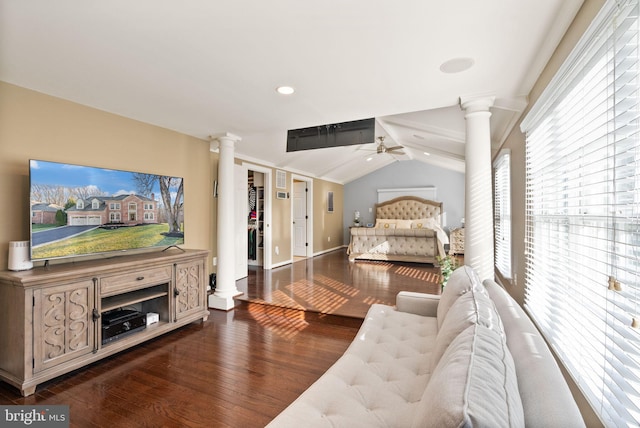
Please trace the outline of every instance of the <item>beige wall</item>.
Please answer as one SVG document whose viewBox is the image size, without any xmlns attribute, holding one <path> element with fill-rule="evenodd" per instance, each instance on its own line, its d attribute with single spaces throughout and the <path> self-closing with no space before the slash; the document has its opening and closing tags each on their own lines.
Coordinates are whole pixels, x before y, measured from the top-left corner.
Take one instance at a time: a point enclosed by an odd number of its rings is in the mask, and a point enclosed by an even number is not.
<svg viewBox="0 0 640 428">
<path fill-rule="evenodd" d="M 218 154 L 209 151 L 210 143 L 199 139 L 5 83 L 0 81 L 0 191 L 4 203 L 0 205 L 0 269 L 7 269 L 8 245 L 10 241 L 29 239 L 29 158 L 143 172 L 180 176 L 185 179 L 185 248 L 209 249 L 212 257 L 217 255 L 216 223 L 217 199 L 213 198 L 213 182 L 217 176 Z M 341 246 L 343 186 L 314 178 L 314 253 Z M 277 264 L 291 260 L 291 199 L 280 200 L 273 198 L 272 263 Z M 326 212 L 326 192 L 334 191 L 336 210 L 332 213 Z M 291 192 L 290 186 L 291 174 L 287 173 L 287 192 Z M 275 190 L 275 168 L 272 185 Z M 275 254 L 276 245 L 280 254 Z"/>
<path fill-rule="evenodd" d="M 512 268 L 515 276 L 511 281 L 502 280 L 510 294 L 522 305 L 524 298 L 525 256 L 524 240 L 525 234 L 525 137 L 521 132 L 519 122 L 502 146 L 511 150 L 511 187 L 512 209 Z M 581 9 L 536 83 L 529 96 L 529 106 L 522 117 L 526 116 L 528 109 L 534 104 L 585 31 L 604 3 L 604 0 L 585 0 Z M 586 421 L 588 427 L 601 426 L 601 423 L 575 385 L 565 373 Z"/>
<path fill-rule="evenodd" d="M 0 208 L 0 269 L 7 269 L 8 243 L 15 240 L 28 240 L 30 227 L 29 186 L 29 158 L 184 177 L 185 231 L 185 248 L 212 249 L 212 176 L 209 143 L 195 138 L 15 86 L 0 81 L 0 194 L 4 197 Z"/>
<path fill-rule="evenodd" d="M 328 250 L 344 244 L 343 240 L 344 230 L 343 222 L 344 200 L 344 186 L 336 184 L 331 182 L 319 180 L 314 180 L 313 187 L 314 193 L 313 197 L 314 215 L 314 240 L 313 251 L 316 253 Z M 334 212 L 328 212 L 327 209 L 328 192 L 334 192 Z"/>
</svg>

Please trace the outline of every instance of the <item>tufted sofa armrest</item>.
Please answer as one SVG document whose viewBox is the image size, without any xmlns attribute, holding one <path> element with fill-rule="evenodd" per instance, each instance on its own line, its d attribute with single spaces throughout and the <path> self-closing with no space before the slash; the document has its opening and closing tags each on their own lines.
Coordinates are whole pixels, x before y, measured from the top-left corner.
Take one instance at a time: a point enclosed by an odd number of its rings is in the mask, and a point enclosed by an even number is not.
<svg viewBox="0 0 640 428">
<path fill-rule="evenodd" d="M 440 295 L 405 291 L 402 291 L 398 293 L 396 300 L 396 307 L 398 311 L 410 313 L 423 316 L 436 317 L 438 304 L 440 300 Z"/>
</svg>

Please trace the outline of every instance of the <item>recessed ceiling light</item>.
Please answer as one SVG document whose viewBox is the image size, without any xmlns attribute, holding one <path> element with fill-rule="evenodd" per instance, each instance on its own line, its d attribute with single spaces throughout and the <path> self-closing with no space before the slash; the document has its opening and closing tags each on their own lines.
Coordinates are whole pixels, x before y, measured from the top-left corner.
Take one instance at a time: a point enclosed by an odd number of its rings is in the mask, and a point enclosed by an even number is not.
<svg viewBox="0 0 640 428">
<path fill-rule="evenodd" d="M 369 157 L 367 158 L 366 159 L 367 163 L 368 162 L 372 160 L 373 158 L 374 157 Z"/>
<path fill-rule="evenodd" d="M 430 156 L 430 153 L 428 152 L 422 152 L 425 154 L 423 155 Z"/>
<path fill-rule="evenodd" d="M 449 60 L 445 62 L 440 66 L 440 70 L 444 73 L 453 74 L 465 71 L 471 68 L 475 64 L 475 60 L 472 58 L 462 57 L 460 58 L 454 58 Z"/>
<path fill-rule="evenodd" d="M 293 87 L 289 86 L 280 86 L 276 88 L 276 90 L 279 94 L 286 95 L 290 95 L 294 93 L 295 91 Z"/>
</svg>

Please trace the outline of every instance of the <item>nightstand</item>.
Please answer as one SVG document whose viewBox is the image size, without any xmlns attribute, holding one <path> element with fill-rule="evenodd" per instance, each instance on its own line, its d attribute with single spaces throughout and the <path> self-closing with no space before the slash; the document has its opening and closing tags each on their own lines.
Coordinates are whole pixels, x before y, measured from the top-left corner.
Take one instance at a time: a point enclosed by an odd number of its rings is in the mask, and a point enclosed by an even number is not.
<svg viewBox="0 0 640 428">
<path fill-rule="evenodd" d="M 465 232 L 465 228 L 456 228 L 451 230 L 450 235 L 450 244 L 449 255 L 464 254 Z"/>
</svg>

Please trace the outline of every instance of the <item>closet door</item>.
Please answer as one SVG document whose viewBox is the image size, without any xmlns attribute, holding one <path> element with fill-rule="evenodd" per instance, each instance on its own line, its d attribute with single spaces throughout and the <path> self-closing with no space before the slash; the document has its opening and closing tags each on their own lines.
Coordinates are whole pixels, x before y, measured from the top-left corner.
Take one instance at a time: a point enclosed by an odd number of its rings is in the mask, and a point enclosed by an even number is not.
<svg viewBox="0 0 640 428">
<path fill-rule="evenodd" d="M 246 167 L 241 165 L 234 165 L 234 177 L 235 229 L 235 249 L 229 251 L 235 251 L 235 279 L 237 280 L 248 276 L 248 258 L 247 260 L 248 247 L 248 171 Z"/>
</svg>

